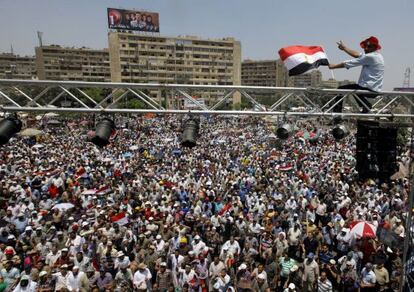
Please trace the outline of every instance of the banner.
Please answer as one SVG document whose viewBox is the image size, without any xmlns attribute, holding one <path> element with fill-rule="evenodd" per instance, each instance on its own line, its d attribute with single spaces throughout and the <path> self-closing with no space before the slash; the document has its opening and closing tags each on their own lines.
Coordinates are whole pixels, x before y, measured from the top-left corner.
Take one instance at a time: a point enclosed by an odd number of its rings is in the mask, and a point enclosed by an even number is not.
<svg viewBox="0 0 414 292">
<path fill-rule="evenodd" d="M 159 13 L 141 11 L 127 10 L 111 8 L 107 8 L 108 26 L 109 29 L 126 30 L 130 30 L 148 32 L 159 32 Z"/>
</svg>

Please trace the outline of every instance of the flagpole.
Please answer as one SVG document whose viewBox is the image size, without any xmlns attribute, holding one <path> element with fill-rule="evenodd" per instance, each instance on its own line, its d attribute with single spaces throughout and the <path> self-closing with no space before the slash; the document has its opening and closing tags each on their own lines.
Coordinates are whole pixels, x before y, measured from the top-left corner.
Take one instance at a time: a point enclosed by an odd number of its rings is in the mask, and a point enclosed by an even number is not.
<svg viewBox="0 0 414 292">
<path fill-rule="evenodd" d="M 330 69 L 330 71 L 332 79 L 335 79 L 335 77 L 333 72 L 334 71 Z"/>
</svg>

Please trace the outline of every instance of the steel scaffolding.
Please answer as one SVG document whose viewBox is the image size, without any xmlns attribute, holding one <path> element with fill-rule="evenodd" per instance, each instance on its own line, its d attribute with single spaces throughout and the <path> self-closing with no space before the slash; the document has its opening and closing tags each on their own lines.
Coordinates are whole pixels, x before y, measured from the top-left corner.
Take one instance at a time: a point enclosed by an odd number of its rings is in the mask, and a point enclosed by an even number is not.
<svg viewBox="0 0 414 292">
<path fill-rule="evenodd" d="M 372 92 L 350 90 L 280 87 L 240 86 L 166 84 L 151 84 L 90 82 L 68 81 L 12 80 L 0 79 L 0 107 L 1 111 L 18 112 L 69 112 L 92 113 L 148 113 L 171 114 L 186 114 L 190 111 L 194 114 L 253 115 L 314 116 L 334 116 L 341 115 L 345 117 L 387 117 L 414 118 L 414 93 L 407 92 L 385 91 L 378 94 L 370 108 L 359 99 L 358 94 Z M 148 92 L 156 90 L 164 91 L 165 95 L 164 102 L 168 103 L 169 99 L 176 97 L 182 98 L 192 105 L 192 109 L 168 109 L 162 104 L 161 100 L 150 96 Z M 220 109 L 233 98 L 237 92 L 256 110 L 236 110 Z M 195 90 L 205 92 L 220 92 L 221 96 L 209 106 L 204 105 L 191 96 L 190 92 Z M 139 101 L 139 107 L 129 108 L 117 108 L 128 96 Z M 271 105 L 265 106 L 259 102 L 258 98 L 262 94 L 276 96 Z M 105 95 L 97 98 L 87 91 L 94 88 L 106 89 Z M 335 105 L 342 101 L 346 110 L 341 114 L 333 112 Z M 359 101 L 369 113 L 360 113 L 361 108 L 356 104 L 355 100 Z M 302 110 L 298 110 L 292 105 L 301 106 Z M 63 98 L 68 102 L 61 102 Z"/>
</svg>

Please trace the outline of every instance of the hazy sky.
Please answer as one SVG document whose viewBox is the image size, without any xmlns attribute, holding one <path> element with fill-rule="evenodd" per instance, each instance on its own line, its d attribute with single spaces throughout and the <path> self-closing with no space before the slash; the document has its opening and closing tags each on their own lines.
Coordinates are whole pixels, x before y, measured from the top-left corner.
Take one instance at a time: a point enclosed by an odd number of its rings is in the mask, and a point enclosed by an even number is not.
<svg viewBox="0 0 414 292">
<path fill-rule="evenodd" d="M 385 87 L 386 91 L 402 85 L 404 73 L 407 67 L 414 69 L 414 0 L 356 0 L 352 1 L 328 0 L 193 0 L 144 0 L 138 1 L 124 0 L 0 0 L 2 15 L 0 19 L 0 52 L 9 51 L 12 43 L 15 53 L 34 55 L 34 46 L 38 45 L 36 31 L 44 31 L 44 44 L 56 44 L 68 46 L 85 46 L 93 48 L 107 48 L 107 28 L 106 7 L 133 9 L 141 9 L 160 13 L 160 25 L 161 35 L 169 36 L 190 35 L 213 38 L 234 37 L 242 42 L 242 59 L 275 59 L 279 48 L 289 45 L 319 45 L 323 46 L 331 62 L 336 63 L 349 58 L 336 48 L 336 41 L 342 40 L 351 48 L 358 49 L 361 40 L 371 35 L 379 37 L 386 64 Z M 342 69 L 334 71 L 336 79 L 358 79 L 360 68 L 355 68 L 350 70 Z M 329 71 L 323 70 L 325 80 L 330 77 Z"/>
</svg>

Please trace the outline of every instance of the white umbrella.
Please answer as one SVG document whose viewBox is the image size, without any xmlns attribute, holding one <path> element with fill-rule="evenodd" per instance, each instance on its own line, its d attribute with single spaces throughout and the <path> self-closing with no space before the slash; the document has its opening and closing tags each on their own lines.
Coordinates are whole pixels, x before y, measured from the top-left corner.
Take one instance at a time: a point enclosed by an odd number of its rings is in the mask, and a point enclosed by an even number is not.
<svg viewBox="0 0 414 292">
<path fill-rule="evenodd" d="M 32 147 L 35 148 L 42 148 L 45 146 L 42 144 L 36 144 Z"/>
<path fill-rule="evenodd" d="M 139 148 L 139 146 L 137 145 L 133 145 L 129 147 L 129 150 L 133 150 L 132 151 L 140 149 Z"/>
<path fill-rule="evenodd" d="M 74 205 L 70 203 L 58 203 L 60 204 L 56 204 L 52 209 L 59 209 L 61 211 L 65 211 L 70 209 L 74 207 Z"/>
<path fill-rule="evenodd" d="M 47 117 L 55 117 L 59 116 L 59 114 L 51 112 L 47 113 L 44 115 Z"/>
<path fill-rule="evenodd" d="M 81 194 L 87 195 L 91 195 L 96 194 L 96 190 L 92 189 L 88 189 L 90 190 L 86 190 Z"/>
<path fill-rule="evenodd" d="M 354 235 L 357 238 L 375 238 L 376 236 L 376 227 L 373 225 L 369 223 L 361 221 L 357 221 L 352 223 L 351 224 L 350 228 L 351 226 L 350 234 Z"/>
<path fill-rule="evenodd" d="M 27 128 L 25 129 L 18 134 L 21 136 L 25 136 L 30 137 L 37 136 L 42 134 L 44 133 L 40 130 L 33 128 Z"/>
</svg>

